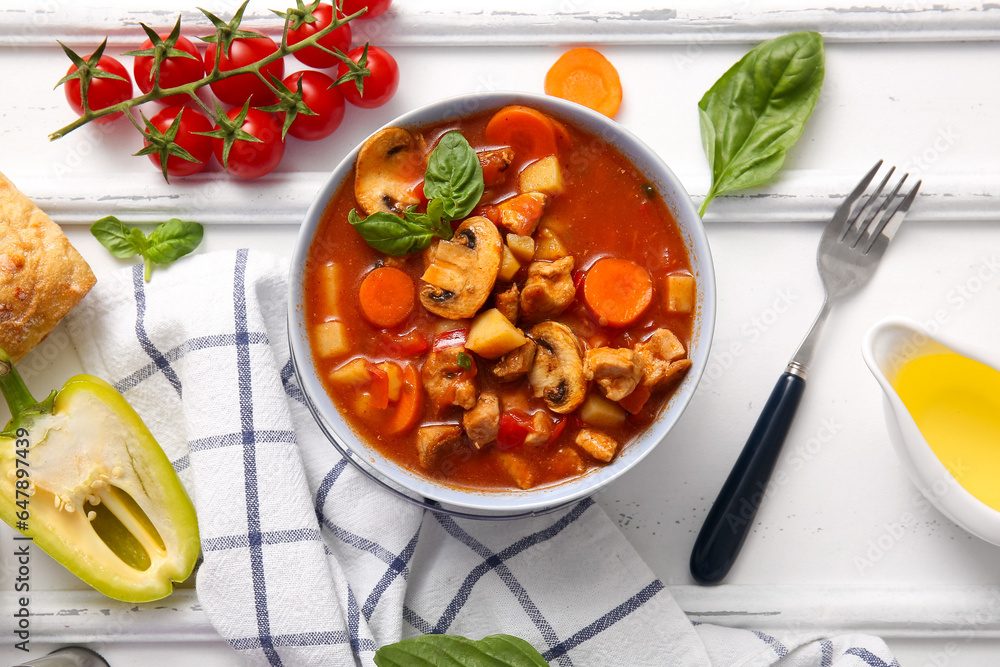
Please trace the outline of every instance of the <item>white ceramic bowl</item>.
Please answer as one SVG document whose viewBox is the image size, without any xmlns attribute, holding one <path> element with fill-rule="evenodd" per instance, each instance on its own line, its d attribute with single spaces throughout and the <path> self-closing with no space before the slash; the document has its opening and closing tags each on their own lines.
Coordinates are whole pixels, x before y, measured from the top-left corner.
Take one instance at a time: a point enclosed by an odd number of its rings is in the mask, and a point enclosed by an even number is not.
<svg viewBox="0 0 1000 667">
<path fill-rule="evenodd" d="M 972 534 L 995 545 L 1000 545 L 1000 513 L 978 499 L 961 486 L 933 451 L 890 383 L 902 365 L 915 358 L 930 354 L 954 352 L 997 368 L 996 361 L 987 359 L 984 352 L 963 348 L 960 344 L 932 337 L 917 323 L 904 319 L 886 319 L 876 325 L 867 333 L 863 342 L 863 355 L 866 363 L 883 390 L 883 405 L 891 443 L 912 482 L 935 508 L 955 523 Z"/>
<path fill-rule="evenodd" d="M 630 443 L 611 464 L 569 481 L 539 489 L 494 491 L 464 489 L 441 485 L 388 460 L 350 429 L 320 382 L 310 352 L 303 302 L 303 280 L 306 257 L 326 205 L 335 196 L 349 174 L 357 154 L 357 147 L 336 167 L 304 217 L 292 260 L 289 281 L 289 336 L 292 355 L 300 385 L 321 427 L 355 464 L 390 488 L 405 491 L 406 496 L 433 500 L 447 507 L 485 516 L 543 511 L 589 495 L 616 479 L 645 458 L 673 427 L 690 401 L 707 364 L 714 329 L 716 297 L 714 271 L 708 242 L 698 213 L 684 187 L 659 156 L 627 130 L 601 114 L 557 98 L 530 94 L 497 92 L 461 96 L 436 102 L 401 116 L 387 125 L 417 128 L 443 120 L 512 104 L 522 104 L 547 112 L 614 145 L 642 171 L 663 198 L 676 221 L 685 241 L 697 286 L 697 305 L 689 356 L 693 364 L 657 420 L 636 440 Z"/>
</svg>

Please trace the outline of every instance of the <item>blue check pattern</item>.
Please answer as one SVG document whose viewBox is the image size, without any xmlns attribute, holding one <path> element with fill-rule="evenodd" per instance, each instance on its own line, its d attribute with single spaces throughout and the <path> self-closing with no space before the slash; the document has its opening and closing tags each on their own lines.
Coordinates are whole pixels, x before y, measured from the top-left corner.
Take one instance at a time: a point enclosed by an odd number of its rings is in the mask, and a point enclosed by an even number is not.
<svg viewBox="0 0 1000 667">
<path fill-rule="evenodd" d="M 87 370 L 110 379 L 146 419 L 195 499 L 201 528 L 203 559 L 197 583 L 201 604 L 222 636 L 252 664 L 276 666 L 321 665 L 369 665 L 379 645 L 421 633 L 452 633 L 475 637 L 502 632 L 526 638 L 554 665 L 710 664 L 711 645 L 722 632 L 750 656 L 765 651 L 781 664 L 801 653 L 764 634 L 693 626 L 597 505 L 588 498 L 557 514 L 504 524 L 460 520 L 416 508 L 395 498 L 360 475 L 325 441 L 309 417 L 288 356 L 284 316 L 286 264 L 265 254 L 243 250 L 192 257 L 146 284 L 137 265 L 127 278 L 100 285 L 75 314 L 74 338 Z M 847 658 L 872 666 L 896 665 L 882 644 L 843 646 L 814 642 L 817 661 L 797 664 L 838 665 Z M 654 653 L 666 662 L 648 662 Z"/>
</svg>

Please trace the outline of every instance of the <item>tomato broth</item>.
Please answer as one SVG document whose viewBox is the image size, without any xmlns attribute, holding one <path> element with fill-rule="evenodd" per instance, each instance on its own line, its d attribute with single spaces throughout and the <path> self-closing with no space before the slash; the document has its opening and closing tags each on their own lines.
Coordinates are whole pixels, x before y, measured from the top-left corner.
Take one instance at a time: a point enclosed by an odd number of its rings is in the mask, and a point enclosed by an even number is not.
<svg viewBox="0 0 1000 667">
<path fill-rule="evenodd" d="M 357 436 L 396 464 L 450 486 L 498 490 L 536 487 L 557 483 L 605 465 L 576 443 L 581 430 L 588 427 L 579 408 L 566 414 L 554 414 L 526 381 L 502 382 L 490 371 L 497 361 L 472 354 L 477 392 L 497 393 L 502 410 L 529 416 L 544 410 L 553 428 L 549 440 L 541 445 L 474 446 L 465 434 L 429 467 L 417 447 L 418 429 L 426 425 L 461 424 L 465 410 L 453 404 L 440 409 L 427 396 L 418 378 L 437 337 L 444 332 L 469 326 L 469 320 L 451 321 L 435 315 L 418 303 L 402 324 L 386 330 L 367 321 L 357 294 L 367 273 L 386 264 L 405 271 L 419 290 L 427 264 L 426 251 L 392 258 L 372 248 L 348 222 L 349 211 L 360 208 L 353 187 L 355 175 L 353 171 L 326 208 L 311 245 L 304 275 L 306 319 L 311 328 L 336 321 L 347 346 L 343 352 L 329 357 L 318 353 L 317 333 L 310 333 L 315 368 L 329 395 Z M 691 308 L 678 312 L 669 305 L 667 284 L 670 276 L 691 277 L 691 266 L 682 234 L 655 186 L 617 149 L 595 136 L 553 117 L 558 136 L 558 162 L 566 189 L 548 199 L 537 229 L 555 235 L 574 259 L 573 277 L 578 286 L 589 268 L 602 257 L 624 258 L 647 270 L 654 290 L 650 305 L 627 327 L 604 326 L 584 302 L 581 288 L 565 310 L 551 319 L 570 327 L 584 350 L 600 348 L 634 348 L 658 329 L 667 328 L 689 350 L 695 313 Z M 403 405 L 373 408 L 357 398 L 375 391 L 363 383 L 343 384 L 330 378 L 355 358 L 374 364 L 391 361 L 406 372 L 403 388 L 421 394 L 415 425 L 400 432 L 389 432 L 386 426 Z M 616 456 L 657 418 L 677 386 L 676 379 L 667 386 L 655 388 L 646 403 L 619 422 L 598 429 L 617 443 Z M 485 129 L 495 110 L 412 130 L 425 140 L 428 153 L 445 133 L 457 129 L 478 153 L 504 147 L 488 140 Z M 500 182 L 487 188 L 472 215 L 478 215 L 518 194 L 518 174 L 538 157 L 517 152 Z M 531 262 L 523 262 L 512 281 L 498 281 L 480 312 L 493 308 L 495 295 L 511 283 L 524 285 Z M 419 189 L 423 176 L 422 168 L 413 174 L 413 186 Z M 515 322 L 527 335 L 530 326 Z M 587 392 L 597 391 L 591 382 Z"/>
</svg>

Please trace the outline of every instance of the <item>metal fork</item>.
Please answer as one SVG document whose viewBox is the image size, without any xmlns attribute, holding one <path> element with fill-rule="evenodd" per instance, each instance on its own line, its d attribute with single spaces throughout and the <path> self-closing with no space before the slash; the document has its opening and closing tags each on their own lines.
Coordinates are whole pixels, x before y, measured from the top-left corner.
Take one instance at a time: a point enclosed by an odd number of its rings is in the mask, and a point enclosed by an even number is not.
<svg viewBox="0 0 1000 667">
<path fill-rule="evenodd" d="M 886 196 L 881 196 L 896 167 L 891 168 L 870 196 L 862 197 L 883 163 L 880 159 L 841 204 L 822 234 L 817 253 L 817 265 L 825 290 L 824 302 L 818 316 L 777 382 L 747 442 L 707 516 L 691 553 L 690 570 L 695 579 L 702 583 L 717 583 L 725 577 L 735 560 L 753 523 L 784 440 L 805 387 L 805 381 L 820 333 L 835 300 L 855 291 L 869 280 L 917 194 L 920 180 L 903 196 L 900 191 L 908 175 L 904 175 Z"/>
</svg>

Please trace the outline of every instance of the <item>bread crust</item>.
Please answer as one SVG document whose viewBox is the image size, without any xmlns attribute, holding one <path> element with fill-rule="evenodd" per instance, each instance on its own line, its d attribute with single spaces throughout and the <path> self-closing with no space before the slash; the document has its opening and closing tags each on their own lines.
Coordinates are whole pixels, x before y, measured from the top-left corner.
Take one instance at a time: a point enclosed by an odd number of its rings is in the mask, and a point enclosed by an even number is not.
<svg viewBox="0 0 1000 667">
<path fill-rule="evenodd" d="M 97 281 L 87 262 L 70 243 L 60 228 L 4 175 L 0 172 L 0 346 L 16 362 L 48 335 L 66 313 L 82 299 Z"/>
</svg>

